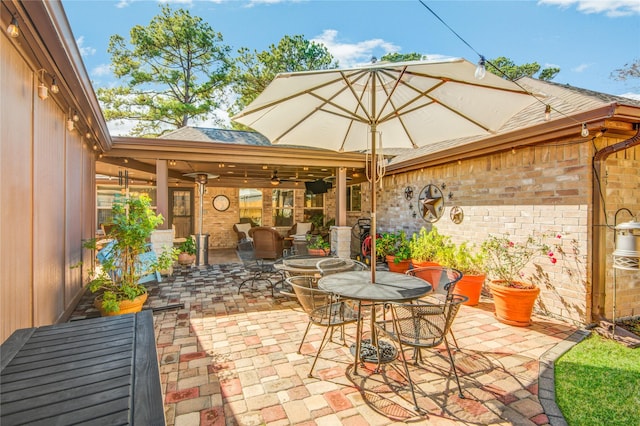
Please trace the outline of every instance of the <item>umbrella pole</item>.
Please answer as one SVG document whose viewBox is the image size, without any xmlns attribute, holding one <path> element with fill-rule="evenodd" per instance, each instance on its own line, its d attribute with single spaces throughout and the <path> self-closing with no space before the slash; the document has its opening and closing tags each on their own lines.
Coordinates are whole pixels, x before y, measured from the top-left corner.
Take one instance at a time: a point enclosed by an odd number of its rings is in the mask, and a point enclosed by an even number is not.
<svg viewBox="0 0 640 426">
<path fill-rule="evenodd" d="M 376 186 L 375 188 L 377 177 L 376 138 L 376 123 L 371 123 L 371 134 L 372 150 L 370 168 L 371 166 L 371 226 L 370 230 L 371 240 L 371 282 L 376 283 L 376 262 L 377 258 L 376 249 L 376 237 L 377 233 L 376 228 Z"/>
</svg>

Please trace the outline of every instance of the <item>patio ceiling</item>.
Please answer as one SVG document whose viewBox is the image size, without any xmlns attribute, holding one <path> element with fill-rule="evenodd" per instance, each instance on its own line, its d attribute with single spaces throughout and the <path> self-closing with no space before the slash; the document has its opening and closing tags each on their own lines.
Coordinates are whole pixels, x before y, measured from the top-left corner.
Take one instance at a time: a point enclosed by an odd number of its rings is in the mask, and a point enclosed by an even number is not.
<svg viewBox="0 0 640 426">
<path fill-rule="evenodd" d="M 272 146 L 256 146 L 181 140 L 113 137 L 113 149 L 101 155 L 96 164 L 96 173 L 101 177 L 97 181 L 102 182 L 109 178 L 117 178 L 120 172 L 126 170 L 134 184 L 142 184 L 156 181 L 156 160 L 168 160 L 169 184 L 191 183 L 194 179 L 182 177 L 186 173 L 205 172 L 220 176 L 209 181 L 210 186 L 230 187 L 253 186 L 261 187 L 271 186 L 270 181 L 275 169 L 283 187 L 295 187 L 307 181 L 330 178 L 335 175 L 338 168 L 345 166 L 349 183 L 358 183 L 366 180 L 364 169 L 365 163 L 365 155 L 358 153 L 338 153 L 326 150 Z"/>
</svg>

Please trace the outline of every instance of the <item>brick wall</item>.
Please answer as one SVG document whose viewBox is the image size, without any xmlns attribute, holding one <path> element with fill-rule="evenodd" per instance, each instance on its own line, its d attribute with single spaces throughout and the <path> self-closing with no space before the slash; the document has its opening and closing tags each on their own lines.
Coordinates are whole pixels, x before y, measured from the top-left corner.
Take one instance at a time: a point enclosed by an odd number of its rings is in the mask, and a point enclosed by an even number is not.
<svg viewBox="0 0 640 426">
<path fill-rule="evenodd" d="M 614 232 L 613 227 L 616 223 L 615 215 L 620 208 L 627 208 L 636 216 L 640 215 L 640 148 L 636 147 L 612 155 L 605 161 L 605 169 L 601 181 L 604 195 L 607 220 L 606 237 L 607 250 L 605 274 L 606 272 L 606 281 L 604 307 L 604 312 L 608 319 L 612 317 L 614 305 L 614 280 L 616 285 L 615 312 L 616 318 L 640 315 L 640 272 L 623 270 L 613 268 Z M 617 219 L 618 224 L 632 220 L 631 216 L 625 211 L 619 211 Z"/>
<path fill-rule="evenodd" d="M 410 235 L 422 228 L 431 226 L 418 215 L 414 216 L 418 194 L 427 184 L 434 184 L 441 188 L 446 201 L 445 214 L 434 224 L 440 232 L 450 236 L 456 244 L 465 241 L 480 244 L 489 234 L 507 232 L 517 238 L 524 238 L 534 232 L 551 232 L 563 235 L 563 247 L 568 253 L 571 249 L 571 240 L 576 239 L 579 250 L 577 261 L 570 259 L 553 265 L 544 258 L 539 262 L 547 276 L 538 282 L 542 291 L 536 309 L 551 315 L 578 322 L 587 322 L 590 318 L 588 287 L 590 269 L 587 260 L 587 249 L 590 236 L 589 223 L 592 193 L 591 150 L 588 143 L 557 142 L 552 145 L 520 148 L 516 150 L 499 153 L 384 178 L 382 189 L 378 188 L 377 218 L 378 231 L 392 231 L 402 228 Z M 464 221 L 456 225 L 449 216 L 452 205 L 463 208 Z M 413 187 L 415 197 L 409 201 L 405 200 L 404 191 L 407 186 Z M 528 272 L 535 272 L 533 267 Z"/>
</svg>

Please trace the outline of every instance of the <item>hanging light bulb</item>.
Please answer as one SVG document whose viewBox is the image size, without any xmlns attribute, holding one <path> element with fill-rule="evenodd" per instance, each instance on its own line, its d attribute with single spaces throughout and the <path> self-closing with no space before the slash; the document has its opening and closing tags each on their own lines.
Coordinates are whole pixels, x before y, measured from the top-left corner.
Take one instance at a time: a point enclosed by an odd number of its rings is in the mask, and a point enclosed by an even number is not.
<svg viewBox="0 0 640 426">
<path fill-rule="evenodd" d="M 54 76 L 52 80 L 52 84 L 50 87 L 51 92 L 55 94 L 59 93 L 59 86 L 58 86 L 56 81 L 56 77 Z"/>
<path fill-rule="evenodd" d="M 545 121 L 549 121 L 550 119 L 551 110 L 551 106 L 547 104 L 545 107 Z"/>
<path fill-rule="evenodd" d="M 584 123 L 582 124 L 581 135 L 583 137 L 588 137 L 589 135 L 589 131 L 587 127 L 586 123 Z"/>
<path fill-rule="evenodd" d="M 93 148 L 94 151 L 97 151 L 98 150 L 98 146 L 97 143 L 94 143 Z"/>
<path fill-rule="evenodd" d="M 74 113 L 72 117 L 72 118 L 74 122 L 78 122 L 79 120 L 79 116 L 77 112 L 78 111 L 74 111 Z"/>
<path fill-rule="evenodd" d="M 476 79 L 481 80 L 485 77 L 486 73 L 486 66 L 485 68 L 486 62 L 484 56 L 480 56 L 477 67 L 475 71 L 474 75 Z"/>
<path fill-rule="evenodd" d="M 15 16 L 13 16 L 10 25 L 7 27 L 6 32 L 10 37 L 15 38 L 19 37 L 20 33 L 20 32 L 17 20 Z"/>
</svg>

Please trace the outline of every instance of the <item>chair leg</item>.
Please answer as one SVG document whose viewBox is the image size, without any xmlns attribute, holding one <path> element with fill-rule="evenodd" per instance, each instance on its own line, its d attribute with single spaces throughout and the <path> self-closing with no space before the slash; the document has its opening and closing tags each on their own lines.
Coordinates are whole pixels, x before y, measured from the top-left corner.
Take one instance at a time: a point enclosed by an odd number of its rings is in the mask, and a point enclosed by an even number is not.
<svg viewBox="0 0 640 426">
<path fill-rule="evenodd" d="M 324 348 L 328 342 L 327 337 L 328 334 L 331 329 L 331 333 L 333 333 L 333 326 L 329 326 L 325 328 L 325 330 L 324 335 L 316 354 L 309 373 L 308 372 L 308 377 L 311 378 L 314 376 L 312 374 L 318 359 L 320 353 Z"/>
<path fill-rule="evenodd" d="M 459 397 L 463 399 L 465 398 L 462 392 L 461 386 L 459 380 L 459 379 L 455 365 L 453 356 L 447 339 L 445 334 L 444 340 L 446 349 L 448 353 L 450 362 L 456 381 L 459 391 Z"/>
<path fill-rule="evenodd" d="M 409 383 L 413 399 L 414 405 L 415 410 L 419 412 L 422 411 L 418 405 L 416 395 L 415 397 L 414 385 L 412 380 L 410 374 L 402 343 L 398 340 L 399 347 L 400 353 L 405 371 L 406 376 Z"/>
<path fill-rule="evenodd" d="M 304 334 L 298 349 L 298 352 L 296 353 L 300 354 L 301 353 L 301 349 L 304 342 L 312 324 L 309 320 Z"/>
</svg>

